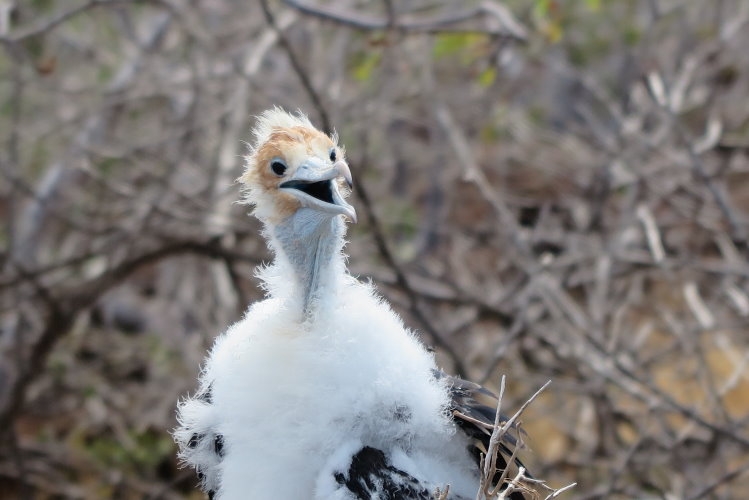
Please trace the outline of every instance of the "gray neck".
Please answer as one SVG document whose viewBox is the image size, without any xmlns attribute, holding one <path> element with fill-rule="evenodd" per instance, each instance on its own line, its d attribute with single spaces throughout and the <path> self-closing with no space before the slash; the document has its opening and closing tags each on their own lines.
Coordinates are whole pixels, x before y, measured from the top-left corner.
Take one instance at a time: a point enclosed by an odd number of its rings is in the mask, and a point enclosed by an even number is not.
<svg viewBox="0 0 749 500">
<path fill-rule="evenodd" d="M 272 228 L 277 253 L 281 251 L 291 266 L 297 281 L 294 288 L 294 298 L 301 301 L 304 319 L 309 319 L 324 289 L 328 293 L 336 293 L 330 288 L 336 285 L 336 272 L 342 271 L 343 258 L 342 253 L 344 224 L 340 216 L 331 216 L 306 208 L 300 208 L 291 216 Z"/>
</svg>

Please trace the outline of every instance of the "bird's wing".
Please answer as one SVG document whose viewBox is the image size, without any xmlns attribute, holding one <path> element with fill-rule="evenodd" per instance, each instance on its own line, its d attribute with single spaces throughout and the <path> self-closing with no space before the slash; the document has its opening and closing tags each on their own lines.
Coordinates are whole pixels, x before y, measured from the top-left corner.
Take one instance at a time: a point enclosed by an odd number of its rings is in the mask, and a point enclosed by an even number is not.
<svg viewBox="0 0 749 500">
<path fill-rule="evenodd" d="M 344 471 L 335 471 L 334 477 L 340 488 L 346 490 L 358 500 L 434 500 L 434 493 L 428 487 L 406 472 L 392 465 L 383 451 L 368 446 L 364 446 L 352 456 L 348 470 Z"/>
<path fill-rule="evenodd" d="M 428 486 L 406 472 L 394 466 L 383 451 L 364 445 L 352 457 L 346 470 L 336 470 L 333 475 L 336 483 L 358 500 L 432 500 L 436 498 L 433 491 Z M 477 468 L 480 467 L 481 456 L 486 454 L 495 418 L 498 399 L 492 392 L 477 384 L 435 370 L 434 375 L 438 380 L 445 379 L 450 395 L 450 410 L 452 417 L 459 429 L 471 439 L 470 451 L 476 462 Z M 498 470 L 494 480 L 498 480 L 512 454 L 511 448 L 517 447 L 517 438 L 508 433 L 503 436 L 497 461 Z M 526 500 L 523 492 L 515 491 L 508 495 L 509 500 Z M 516 457 L 512 466 L 516 468 L 523 465 Z M 500 422 L 507 422 L 507 417 L 500 416 Z M 457 497 L 450 495 L 450 500 L 462 500 Z"/>
<path fill-rule="evenodd" d="M 210 424 L 214 421 L 212 417 L 215 411 L 212 399 L 212 384 L 206 384 L 195 396 L 181 403 L 180 408 L 180 414 L 184 417 L 190 414 L 190 418 L 181 419 L 181 425 L 175 430 L 175 439 L 180 449 L 179 455 L 183 462 L 191 466 L 195 469 L 203 490 L 207 493 L 209 500 L 213 500 L 219 485 L 219 473 L 220 463 L 224 454 L 224 437 Z"/>
<path fill-rule="evenodd" d="M 477 465 L 480 469 L 482 456 L 486 456 L 492 431 L 495 421 L 498 399 L 496 395 L 481 385 L 453 376 L 448 375 L 441 371 L 435 369 L 433 373 L 436 379 L 446 381 L 450 397 L 450 405 L 449 410 L 454 421 L 460 430 L 470 438 L 472 443 L 469 450 Z M 505 433 L 499 444 L 499 452 L 497 458 L 497 471 L 495 475 L 496 480 L 508 466 L 507 462 L 512 456 L 512 451 L 518 444 L 517 439 L 512 433 Z M 519 492 L 514 492 L 509 495 L 510 500 L 522 500 L 526 497 Z M 511 466 L 517 467 L 524 466 L 517 456 Z M 500 414 L 500 423 L 508 422 L 508 417 Z M 526 477 L 532 477 L 527 471 Z M 515 428 L 514 432 L 522 432 Z"/>
</svg>

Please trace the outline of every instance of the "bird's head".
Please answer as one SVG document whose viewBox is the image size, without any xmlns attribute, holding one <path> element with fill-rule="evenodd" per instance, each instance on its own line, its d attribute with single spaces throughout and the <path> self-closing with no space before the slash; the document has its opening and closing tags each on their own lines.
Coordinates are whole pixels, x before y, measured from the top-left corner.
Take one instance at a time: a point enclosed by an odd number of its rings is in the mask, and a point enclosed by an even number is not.
<svg viewBox="0 0 749 500">
<path fill-rule="evenodd" d="M 332 217 L 341 214 L 356 222 L 356 211 L 345 200 L 352 186 L 351 172 L 345 160 L 344 151 L 337 143 L 337 137 L 327 135 L 316 129 L 302 113 L 291 114 L 278 107 L 261 113 L 253 131 L 254 142 L 246 159 L 245 173 L 238 179 L 246 189 L 246 201 L 255 206 L 254 214 L 265 223 L 277 224 L 287 219 L 303 208 L 307 208 L 319 214 Z"/>
</svg>

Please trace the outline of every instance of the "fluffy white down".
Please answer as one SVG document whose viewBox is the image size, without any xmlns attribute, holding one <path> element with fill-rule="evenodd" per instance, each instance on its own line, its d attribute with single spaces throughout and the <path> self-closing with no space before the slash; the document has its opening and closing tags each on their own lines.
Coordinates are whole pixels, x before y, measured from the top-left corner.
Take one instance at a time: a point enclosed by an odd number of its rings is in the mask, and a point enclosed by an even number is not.
<svg viewBox="0 0 749 500">
<path fill-rule="evenodd" d="M 220 500 L 253 499 L 347 498 L 332 478 L 333 471 L 346 471 L 346 458 L 361 444 L 385 450 L 395 465 L 436 487 L 450 483 L 452 493 L 473 497 L 477 482 L 464 444 L 444 410 L 448 402 L 447 389 L 431 375 L 435 360 L 373 289 L 340 272 L 335 294 L 326 297 L 314 319 L 302 325 L 290 317 L 288 303 L 282 298 L 271 298 L 252 305 L 243 318 L 217 339 L 201 376 L 201 387 L 212 386 L 212 405 L 194 399 L 183 402 L 179 410 L 183 426 L 224 436 L 224 457 L 218 465 L 218 478 L 208 478 L 210 488 L 217 487 Z M 268 290 L 278 297 L 290 280 L 274 266 L 260 272 Z"/>
</svg>

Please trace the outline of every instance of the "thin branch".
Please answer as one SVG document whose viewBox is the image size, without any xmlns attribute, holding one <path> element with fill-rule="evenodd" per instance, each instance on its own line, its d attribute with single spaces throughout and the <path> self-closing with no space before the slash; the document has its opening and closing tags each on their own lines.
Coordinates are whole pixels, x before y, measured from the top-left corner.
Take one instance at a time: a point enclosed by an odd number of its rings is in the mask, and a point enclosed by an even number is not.
<svg viewBox="0 0 749 500">
<path fill-rule="evenodd" d="M 506 379 L 505 375 L 502 375 L 500 383 L 500 387 L 496 409 L 493 431 L 489 442 L 489 446 L 487 450 L 487 456 L 493 458 L 486 463 L 483 472 L 485 477 L 492 477 L 494 473 L 494 468 L 496 464 L 496 458 L 498 451 L 498 447 L 505 432 L 500 431 L 501 407 L 504 395 L 506 384 Z"/>
<path fill-rule="evenodd" d="M 39 337 L 33 341 L 31 353 L 27 360 L 18 360 L 19 372 L 15 380 L 3 381 L 11 386 L 0 392 L 8 395 L 0 403 L 0 428 L 7 428 L 22 408 L 26 390 L 30 383 L 44 371 L 42 367 L 56 342 L 66 335 L 78 314 L 109 290 L 143 267 L 166 258 L 187 254 L 201 255 L 214 259 L 227 259 L 233 252 L 226 252 L 215 239 L 207 242 L 189 241 L 179 241 L 165 244 L 161 247 L 126 260 L 95 278 L 69 289 L 52 290 L 45 286 L 21 267 L 16 265 L 18 270 L 28 282 L 32 283 L 38 295 L 47 306 L 47 316 L 44 323 L 45 327 Z"/>
<path fill-rule="evenodd" d="M 720 189 L 708 174 L 696 148 L 694 140 L 684 126 L 671 103 L 670 90 L 661 77 L 655 72 L 650 72 L 646 79 L 649 89 L 654 100 L 667 116 L 678 140 L 687 152 L 691 169 L 696 178 L 707 188 L 718 207 L 728 222 L 734 242 L 746 251 L 748 242 L 746 227 L 741 224 L 731 205 L 727 195 L 724 190 Z"/>
<path fill-rule="evenodd" d="M 730 470 L 690 496 L 685 499 L 688 500 L 697 500 L 706 498 L 717 489 L 722 486 L 726 485 L 742 476 L 748 472 L 749 472 L 749 462 L 747 462 L 732 470 Z"/>
<path fill-rule="evenodd" d="M 18 43 L 30 38 L 46 34 L 50 32 L 62 24 L 82 14 L 100 7 L 111 7 L 141 4 L 149 4 L 158 5 L 164 7 L 169 7 L 165 1 L 161 0 L 89 0 L 89 1 L 74 8 L 57 14 L 49 19 L 42 19 L 38 21 L 32 26 L 17 33 L 5 36 L 0 36 L 0 42 L 12 44 Z"/>
<path fill-rule="evenodd" d="M 410 284 L 405 272 L 397 262 L 388 246 L 381 223 L 373 208 L 370 196 L 364 183 L 358 182 L 355 188 L 355 192 L 361 201 L 367 214 L 378 251 L 388 266 L 395 274 L 397 287 L 405 293 L 409 303 L 409 310 L 419 322 L 432 339 L 435 345 L 445 351 L 451 359 L 457 372 L 463 375 L 467 374 L 465 365 L 453 348 L 443 337 L 436 327 L 420 307 L 418 294 Z M 361 164 L 367 164 L 363 160 Z"/>
<path fill-rule="evenodd" d="M 284 3 L 308 15 L 343 25 L 352 28 L 364 30 L 381 30 L 394 29 L 407 34 L 457 32 L 481 32 L 494 35 L 517 42 L 525 42 L 527 38 L 526 30 L 512 16 L 506 8 L 490 2 L 449 15 L 411 20 L 396 16 L 391 8 L 387 7 L 387 17 L 383 18 L 368 16 L 335 8 L 326 7 L 321 5 L 313 5 L 295 0 L 284 0 Z M 501 29 L 485 29 L 453 28 L 458 24 L 487 17 L 494 18 L 500 20 Z"/>
<path fill-rule="evenodd" d="M 510 428 L 517 427 L 516 422 L 526 409 L 552 382 L 548 381 L 527 400 L 513 416 L 500 425 L 502 419 L 501 412 L 501 407 L 505 389 L 506 380 L 503 374 L 500 384 L 500 390 L 495 411 L 495 419 L 487 451 L 481 462 L 481 472 L 479 488 L 477 493 L 476 500 L 495 498 L 506 498 L 509 493 L 520 490 L 528 490 L 520 483 L 527 483 L 531 480 L 526 474 L 526 469 L 520 465 L 518 474 L 506 485 L 509 472 L 509 464 L 515 463 L 518 450 L 524 447 L 522 432 L 519 433 L 518 440 L 510 457 L 505 461 L 508 465 L 502 472 L 495 485 L 495 475 L 498 470 L 497 466 L 503 438 Z M 536 480 L 540 485 L 544 482 Z"/>
<path fill-rule="evenodd" d="M 313 85 L 307 71 L 303 67 L 290 42 L 276 21 L 275 17 L 269 7 L 268 0 L 260 0 L 262 9 L 267 22 L 277 34 L 279 42 L 286 52 L 293 69 L 311 100 L 319 116 L 323 130 L 328 134 L 333 133 L 333 128 L 332 123 L 325 107 L 323 106 L 321 97 Z"/>
</svg>

